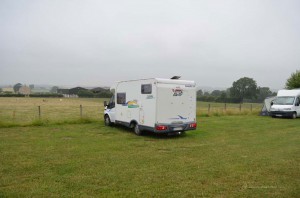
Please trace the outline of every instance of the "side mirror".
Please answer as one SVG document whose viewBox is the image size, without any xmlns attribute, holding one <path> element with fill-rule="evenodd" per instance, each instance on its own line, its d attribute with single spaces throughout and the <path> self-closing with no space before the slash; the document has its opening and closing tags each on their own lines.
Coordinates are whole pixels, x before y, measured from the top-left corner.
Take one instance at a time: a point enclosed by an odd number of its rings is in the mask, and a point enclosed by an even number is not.
<svg viewBox="0 0 300 198">
<path fill-rule="evenodd" d="M 105 107 L 108 106 L 107 103 L 107 101 L 104 101 L 104 105 Z"/>
<path fill-rule="evenodd" d="M 295 104 L 295 106 L 299 106 L 299 102 Z"/>
<path fill-rule="evenodd" d="M 274 105 L 273 101 L 270 103 L 272 107 L 273 103 Z"/>
</svg>

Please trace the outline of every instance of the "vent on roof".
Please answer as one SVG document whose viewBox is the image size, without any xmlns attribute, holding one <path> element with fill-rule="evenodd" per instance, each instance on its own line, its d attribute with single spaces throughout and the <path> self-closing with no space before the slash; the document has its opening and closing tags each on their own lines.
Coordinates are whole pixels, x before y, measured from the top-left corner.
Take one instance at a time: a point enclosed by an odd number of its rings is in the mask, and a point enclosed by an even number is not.
<svg viewBox="0 0 300 198">
<path fill-rule="evenodd" d="M 174 76 L 170 79 L 177 80 L 181 78 L 181 76 Z"/>
</svg>

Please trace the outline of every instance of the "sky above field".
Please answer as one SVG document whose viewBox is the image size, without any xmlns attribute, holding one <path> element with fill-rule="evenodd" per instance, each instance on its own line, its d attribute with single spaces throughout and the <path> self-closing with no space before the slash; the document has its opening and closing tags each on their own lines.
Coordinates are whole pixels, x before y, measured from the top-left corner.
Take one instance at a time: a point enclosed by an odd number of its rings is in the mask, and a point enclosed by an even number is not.
<svg viewBox="0 0 300 198">
<path fill-rule="evenodd" d="M 155 77 L 169 78 L 175 75 L 180 75 L 184 79 L 195 80 L 198 86 L 222 87 L 226 88 L 231 86 L 233 82 L 242 77 L 249 77 L 255 79 L 259 87 L 283 88 L 288 77 L 300 67 L 300 0 L 159 0 L 50 0 L 0 0 L 0 84 L 42 84 L 80 86 L 110 86 L 114 81 Z"/>
</svg>

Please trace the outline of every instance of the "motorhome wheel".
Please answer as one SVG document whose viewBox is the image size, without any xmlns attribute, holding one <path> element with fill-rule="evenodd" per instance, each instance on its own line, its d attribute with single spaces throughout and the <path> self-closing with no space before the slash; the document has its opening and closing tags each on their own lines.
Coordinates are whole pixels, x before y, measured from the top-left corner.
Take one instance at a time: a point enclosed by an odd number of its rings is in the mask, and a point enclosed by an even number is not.
<svg viewBox="0 0 300 198">
<path fill-rule="evenodd" d="M 135 124 L 134 129 L 134 133 L 139 136 L 140 135 L 142 135 L 142 133 L 140 129 L 139 128 L 138 124 Z"/>
<path fill-rule="evenodd" d="M 104 119 L 106 127 L 107 126 L 111 126 L 111 122 L 109 116 L 107 114 Z"/>
</svg>

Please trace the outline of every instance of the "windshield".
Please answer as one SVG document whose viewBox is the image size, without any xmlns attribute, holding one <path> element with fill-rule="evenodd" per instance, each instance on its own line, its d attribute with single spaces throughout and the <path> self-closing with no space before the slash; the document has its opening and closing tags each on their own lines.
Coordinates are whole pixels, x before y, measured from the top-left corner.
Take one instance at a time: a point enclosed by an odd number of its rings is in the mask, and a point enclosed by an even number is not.
<svg viewBox="0 0 300 198">
<path fill-rule="evenodd" d="M 295 98 L 290 96 L 291 97 L 285 96 L 283 97 L 277 97 L 274 102 L 274 104 L 279 105 L 293 105 L 294 101 Z"/>
</svg>

